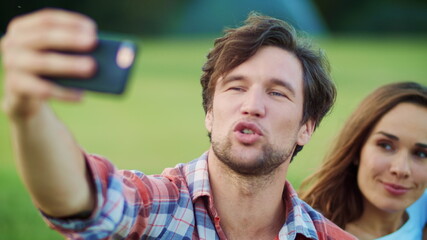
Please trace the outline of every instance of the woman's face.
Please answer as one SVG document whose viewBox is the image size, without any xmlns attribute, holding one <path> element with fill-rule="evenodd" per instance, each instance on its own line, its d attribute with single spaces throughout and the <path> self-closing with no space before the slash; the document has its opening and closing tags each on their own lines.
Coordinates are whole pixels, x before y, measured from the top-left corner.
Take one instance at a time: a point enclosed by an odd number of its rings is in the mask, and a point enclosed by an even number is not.
<svg viewBox="0 0 427 240">
<path fill-rule="evenodd" d="M 367 203 L 372 205 L 379 209 L 390 213 L 404 210 L 421 196 L 427 187 L 427 108 L 422 106 L 409 103 L 400 103 L 382 117 L 373 130 L 362 148 L 357 179 L 359 187 Z"/>
</svg>

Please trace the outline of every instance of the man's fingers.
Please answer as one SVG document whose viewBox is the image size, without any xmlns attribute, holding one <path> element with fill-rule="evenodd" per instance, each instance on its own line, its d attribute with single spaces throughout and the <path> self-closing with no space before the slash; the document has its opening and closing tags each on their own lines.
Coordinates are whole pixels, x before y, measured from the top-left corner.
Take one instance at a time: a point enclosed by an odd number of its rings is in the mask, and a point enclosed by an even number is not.
<svg viewBox="0 0 427 240">
<path fill-rule="evenodd" d="M 78 52 L 92 50 L 96 44 L 96 27 L 94 22 L 89 18 L 80 14 L 56 9 L 46 9 L 19 17 L 13 20 L 10 24 L 6 35 L 1 42 L 3 53 L 3 63 L 5 67 L 5 72 L 21 72 L 20 76 L 32 75 L 36 78 L 42 76 L 86 78 L 92 76 L 96 69 L 96 64 L 93 59 L 88 57 L 76 56 L 58 53 L 57 51 L 76 51 Z"/>
<path fill-rule="evenodd" d="M 31 73 L 40 76 L 67 77 L 87 78 L 93 75 L 96 70 L 96 63 L 94 59 L 88 56 L 81 56 L 66 54 L 62 54 L 55 52 L 48 51 L 40 52 L 32 51 L 16 50 L 8 53 L 3 56 L 3 63 L 5 67 L 13 71 L 19 71 Z"/>
<path fill-rule="evenodd" d="M 52 87 L 52 91 L 51 98 L 58 100 L 70 102 L 77 102 L 82 100 L 84 93 L 82 90 L 67 88 L 56 85 L 53 85 Z"/>
<path fill-rule="evenodd" d="M 82 91 L 78 90 L 67 88 L 62 87 L 54 83 L 44 79 L 37 78 L 32 75 L 20 74 L 9 74 L 8 79 L 7 85 L 10 85 L 6 88 L 20 98 L 25 98 L 45 100 L 52 99 L 52 98 L 65 101 L 77 101 L 81 100 L 82 96 Z M 19 79 L 19 81 L 15 80 Z"/>
<path fill-rule="evenodd" d="M 97 43 L 97 39 L 96 32 L 85 32 L 72 30 L 68 30 L 64 28 L 39 28 L 39 31 L 30 32 L 28 31 L 24 34 L 23 32 L 15 35 L 9 35 L 9 37 L 5 39 L 5 44 L 4 42 L 6 48 L 24 47 L 30 48 L 36 50 L 53 50 L 66 51 L 87 52 L 91 50 L 95 47 Z"/>
<path fill-rule="evenodd" d="M 51 49 L 67 51 L 90 51 L 96 44 L 96 24 L 89 18 L 77 13 L 54 9 L 46 9 L 32 14 L 22 16 L 12 20 L 8 28 L 7 37 L 4 44 L 6 48 L 12 48 L 16 46 L 23 46 L 38 50 Z"/>
<path fill-rule="evenodd" d="M 50 29 L 51 28 L 59 27 L 67 29 L 69 31 L 73 31 L 92 32 L 96 31 L 96 23 L 90 18 L 78 13 L 57 9 L 45 9 L 43 10 L 37 11 L 26 15 L 20 16 L 12 20 L 8 27 L 7 32 L 13 34 L 24 32 L 33 31 L 46 28 Z"/>
<path fill-rule="evenodd" d="M 96 24 L 89 18 L 80 14 L 56 9 L 46 9 L 15 18 L 9 24 L 6 35 L 1 39 L 2 59 L 4 67 L 5 94 L 4 107 L 9 116 L 24 118 L 31 116 L 39 111 L 41 105 L 45 100 L 54 99 L 65 101 L 79 101 L 82 97 L 82 92 L 68 88 L 65 88 L 43 78 L 43 76 L 84 78 L 92 76 L 96 69 L 96 62 L 88 56 L 82 56 L 60 53 L 61 51 L 86 52 L 94 49 L 97 43 L 96 30 Z"/>
</svg>

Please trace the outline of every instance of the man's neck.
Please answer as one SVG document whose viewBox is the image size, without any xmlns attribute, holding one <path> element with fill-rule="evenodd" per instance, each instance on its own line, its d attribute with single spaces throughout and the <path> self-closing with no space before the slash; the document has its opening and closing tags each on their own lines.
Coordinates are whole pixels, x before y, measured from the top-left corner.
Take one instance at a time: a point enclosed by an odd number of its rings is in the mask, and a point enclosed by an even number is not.
<svg viewBox="0 0 427 240">
<path fill-rule="evenodd" d="M 228 239 L 274 239 L 278 234 L 285 221 L 286 213 L 283 201 L 283 194 L 286 178 L 286 172 L 287 166 L 281 166 L 289 163 L 284 163 L 269 176 L 243 176 L 236 173 L 227 167 L 214 156 L 210 153 L 208 162 L 209 166 L 209 173 L 215 208 L 218 212 L 220 217 L 220 224 Z"/>
</svg>

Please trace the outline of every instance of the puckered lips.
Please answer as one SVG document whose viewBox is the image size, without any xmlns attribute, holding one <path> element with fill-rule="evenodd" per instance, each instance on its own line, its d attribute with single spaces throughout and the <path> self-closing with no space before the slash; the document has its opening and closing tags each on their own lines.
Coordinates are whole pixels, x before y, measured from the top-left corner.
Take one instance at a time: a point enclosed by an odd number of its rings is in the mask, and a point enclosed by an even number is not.
<svg viewBox="0 0 427 240">
<path fill-rule="evenodd" d="M 263 135 L 261 128 L 257 126 L 258 125 L 252 122 L 241 121 L 236 124 L 234 130 L 234 134 L 237 140 L 241 143 L 245 145 L 249 145 L 253 144 L 259 140 Z"/>
<path fill-rule="evenodd" d="M 397 184 L 392 183 L 388 182 L 382 182 L 383 185 L 386 191 L 390 194 L 395 196 L 399 196 L 404 194 L 408 192 L 410 189 L 410 188 Z"/>
</svg>

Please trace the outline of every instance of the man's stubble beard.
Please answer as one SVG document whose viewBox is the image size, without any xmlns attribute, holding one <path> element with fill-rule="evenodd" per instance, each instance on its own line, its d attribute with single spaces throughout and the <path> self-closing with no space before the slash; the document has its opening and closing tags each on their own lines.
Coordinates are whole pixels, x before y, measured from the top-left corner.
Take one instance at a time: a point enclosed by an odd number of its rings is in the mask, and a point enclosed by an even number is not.
<svg viewBox="0 0 427 240">
<path fill-rule="evenodd" d="M 233 153 L 231 140 L 227 137 L 226 140 L 221 142 L 217 141 L 211 140 L 212 149 L 217 158 L 229 168 L 236 173 L 240 175 L 249 177 L 251 176 L 255 177 L 260 176 L 267 176 L 269 175 L 282 164 L 290 157 L 294 150 L 295 146 L 291 147 L 287 149 L 280 149 L 276 148 L 271 144 L 264 144 L 261 149 L 261 153 L 253 160 L 249 162 L 242 161 L 241 156 L 237 156 Z"/>
</svg>

